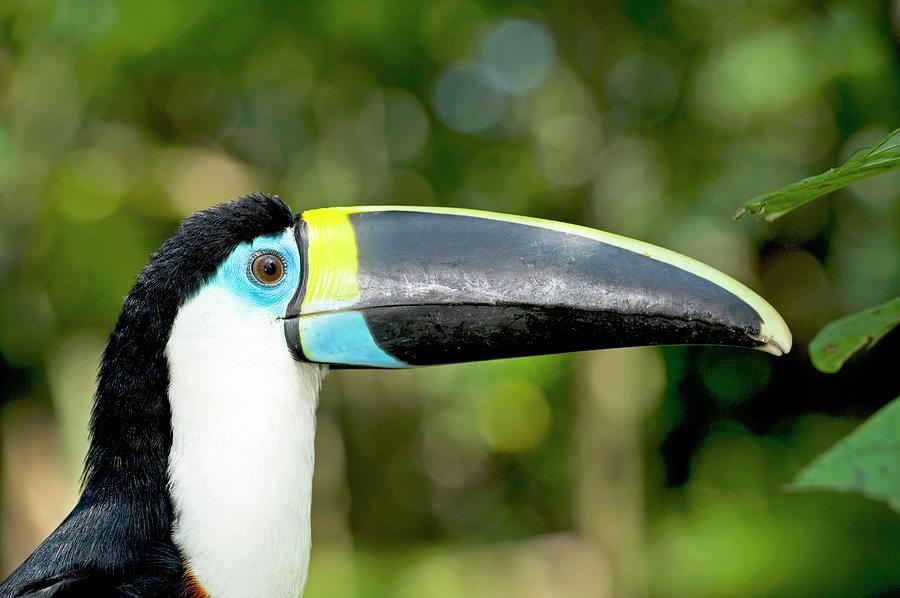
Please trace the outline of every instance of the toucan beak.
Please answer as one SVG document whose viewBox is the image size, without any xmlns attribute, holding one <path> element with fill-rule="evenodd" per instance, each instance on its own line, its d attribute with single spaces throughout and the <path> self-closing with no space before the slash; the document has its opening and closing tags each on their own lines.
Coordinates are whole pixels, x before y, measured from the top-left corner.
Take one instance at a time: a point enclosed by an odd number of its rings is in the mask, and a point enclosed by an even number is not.
<svg viewBox="0 0 900 598">
<path fill-rule="evenodd" d="M 452 208 L 359 207 L 310 210 L 301 214 L 294 230 L 305 265 L 301 283 L 285 317 L 285 334 L 298 359 L 337 366 L 395 368 L 638 345 L 685 344 L 727 345 L 760 349 L 778 355 L 791 350 L 791 334 L 783 319 L 765 300 L 735 280 L 693 259 L 641 242 L 584 227 L 536 219 Z"/>
</svg>

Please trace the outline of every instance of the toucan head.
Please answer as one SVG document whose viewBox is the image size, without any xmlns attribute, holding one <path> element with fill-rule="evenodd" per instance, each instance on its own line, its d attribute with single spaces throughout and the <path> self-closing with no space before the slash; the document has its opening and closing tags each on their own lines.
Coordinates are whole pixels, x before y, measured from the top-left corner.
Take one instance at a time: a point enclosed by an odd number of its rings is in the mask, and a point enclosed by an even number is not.
<svg viewBox="0 0 900 598">
<path fill-rule="evenodd" d="M 531 218 L 455 208 L 381 206 L 313 209 L 299 214 L 287 228 L 239 243 L 214 273 L 213 283 L 240 298 L 248 310 L 260 310 L 282 325 L 287 346 L 297 360 L 340 367 L 394 368 L 637 345 L 686 344 L 728 345 L 760 349 L 780 356 L 791 348 L 791 335 L 783 319 L 765 300 L 739 282 L 693 259 L 642 242 L 579 226 Z"/>
<path fill-rule="evenodd" d="M 158 595 L 196 595 L 235 596 L 298 596 L 304 586 L 310 547 L 310 511 L 318 385 L 326 367 L 397 368 L 614 347 L 661 344 L 712 344 L 756 348 L 778 355 L 791 349 L 791 334 L 781 317 L 764 299 L 729 277 L 690 258 L 638 241 L 574 225 L 486 212 L 446 208 L 370 207 L 313 209 L 295 216 L 278 197 L 256 194 L 199 212 L 185 221 L 144 267 L 124 304 L 101 363 L 82 498 L 60 527 L 0 587 L 0 596 L 18 588 L 45 589 L 81 583 L 84 587 L 159 587 Z"/>
</svg>

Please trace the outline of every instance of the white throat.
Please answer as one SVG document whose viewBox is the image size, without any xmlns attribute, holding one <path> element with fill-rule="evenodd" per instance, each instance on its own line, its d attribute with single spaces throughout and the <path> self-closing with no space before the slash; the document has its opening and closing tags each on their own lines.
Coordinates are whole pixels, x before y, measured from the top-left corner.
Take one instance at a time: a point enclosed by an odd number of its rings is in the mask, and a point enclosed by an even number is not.
<svg viewBox="0 0 900 598">
<path fill-rule="evenodd" d="M 306 580 L 310 548 L 310 512 L 314 459 L 315 412 L 320 384 L 326 369 L 318 365 L 295 363 L 286 346 L 281 322 L 261 309 L 251 307 L 220 286 L 207 286 L 179 309 L 166 350 L 170 371 L 169 395 L 172 418 L 173 441 L 169 459 L 170 492 L 175 514 L 173 538 L 197 581 L 213 598 L 300 597 Z"/>
</svg>

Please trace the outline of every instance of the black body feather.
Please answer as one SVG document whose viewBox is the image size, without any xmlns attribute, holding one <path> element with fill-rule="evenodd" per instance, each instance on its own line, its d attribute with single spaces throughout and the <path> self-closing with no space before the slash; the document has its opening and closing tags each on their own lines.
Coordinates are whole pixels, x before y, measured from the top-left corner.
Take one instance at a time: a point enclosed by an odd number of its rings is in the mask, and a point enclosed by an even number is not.
<svg viewBox="0 0 900 598">
<path fill-rule="evenodd" d="M 170 408 L 168 400 L 169 371 L 165 350 L 177 310 L 206 282 L 237 245 L 259 236 L 281 232 L 294 222 L 289 208 L 276 196 L 255 194 L 199 212 L 184 221 L 143 268 L 125 302 L 103 356 L 91 422 L 91 441 L 85 467 L 83 491 L 79 503 L 55 531 L 0 585 L 0 598 L 24 596 L 176 596 L 184 594 L 184 563 L 171 539 L 172 507 L 167 489 L 167 466 L 172 439 Z"/>
</svg>

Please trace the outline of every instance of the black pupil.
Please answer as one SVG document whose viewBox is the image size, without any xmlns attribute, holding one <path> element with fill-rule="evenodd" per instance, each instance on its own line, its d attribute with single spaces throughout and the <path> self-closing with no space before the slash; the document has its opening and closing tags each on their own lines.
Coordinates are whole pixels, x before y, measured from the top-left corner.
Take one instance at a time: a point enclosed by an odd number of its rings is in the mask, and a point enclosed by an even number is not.
<svg viewBox="0 0 900 598">
<path fill-rule="evenodd" d="M 265 274 L 269 276 L 273 276 L 277 274 L 278 269 L 274 258 L 267 258 L 263 265 L 263 270 Z"/>
</svg>

